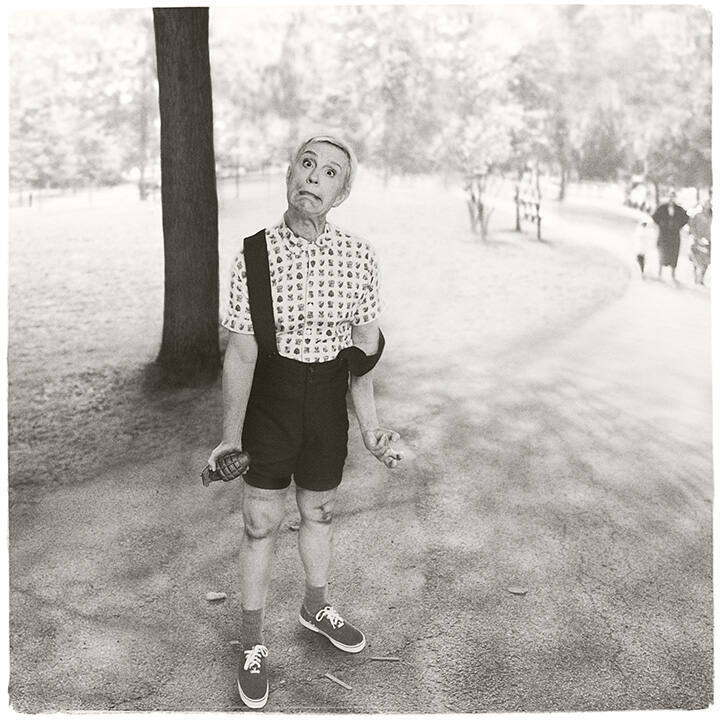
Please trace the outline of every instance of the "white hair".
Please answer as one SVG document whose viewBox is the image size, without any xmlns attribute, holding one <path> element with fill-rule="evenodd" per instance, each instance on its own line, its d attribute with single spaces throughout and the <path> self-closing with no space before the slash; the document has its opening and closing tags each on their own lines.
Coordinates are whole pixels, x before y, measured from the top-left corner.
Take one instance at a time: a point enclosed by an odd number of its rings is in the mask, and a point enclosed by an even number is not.
<svg viewBox="0 0 720 724">
<path fill-rule="evenodd" d="M 343 187 L 346 196 L 349 194 L 356 174 L 358 165 L 357 158 L 351 146 L 343 140 L 335 136 L 327 135 L 317 135 L 308 138 L 301 142 L 297 148 L 293 157 L 293 163 L 297 160 L 305 148 L 312 143 L 317 142 L 321 142 L 328 143 L 335 146 L 344 152 L 348 159 L 348 170 L 345 176 Z"/>
</svg>

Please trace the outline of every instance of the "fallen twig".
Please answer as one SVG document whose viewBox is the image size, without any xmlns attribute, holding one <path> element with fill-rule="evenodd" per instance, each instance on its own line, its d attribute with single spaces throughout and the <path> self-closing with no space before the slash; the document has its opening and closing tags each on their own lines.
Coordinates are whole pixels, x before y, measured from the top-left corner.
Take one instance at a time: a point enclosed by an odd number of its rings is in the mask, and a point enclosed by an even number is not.
<svg viewBox="0 0 720 724">
<path fill-rule="evenodd" d="M 206 600 L 211 601 L 223 600 L 227 598 L 227 594 L 223 592 L 211 592 L 206 593 Z"/>
<path fill-rule="evenodd" d="M 398 662 L 400 661 L 399 657 L 389 656 L 374 656 L 369 658 L 372 661 L 383 661 Z"/>
<path fill-rule="evenodd" d="M 324 676 L 335 683 L 349 690 L 353 690 L 351 686 L 329 673 L 325 673 Z"/>
<path fill-rule="evenodd" d="M 522 586 L 508 586 L 507 591 L 515 595 L 524 595 L 528 593 L 528 589 Z"/>
</svg>

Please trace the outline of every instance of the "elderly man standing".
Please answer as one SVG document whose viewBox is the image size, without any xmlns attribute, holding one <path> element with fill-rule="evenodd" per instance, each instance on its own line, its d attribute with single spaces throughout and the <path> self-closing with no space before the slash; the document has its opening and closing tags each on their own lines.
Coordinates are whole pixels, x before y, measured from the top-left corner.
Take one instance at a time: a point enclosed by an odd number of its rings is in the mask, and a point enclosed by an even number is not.
<svg viewBox="0 0 720 724">
<path fill-rule="evenodd" d="M 230 332 L 223 373 L 223 438 L 208 460 L 212 470 L 225 452 L 242 449 L 250 455 L 250 469 L 244 476 L 243 520 L 244 530 L 241 552 L 242 623 L 240 635 L 243 653 L 236 678 L 241 699 L 249 708 L 263 708 L 268 698 L 267 652 L 262 629 L 275 543 L 284 516 L 286 492 L 293 478 L 301 520 L 297 542 L 305 574 L 305 596 L 300 608 L 299 623 L 325 637 L 336 647 L 351 654 L 362 650 L 366 642 L 362 632 L 343 618 L 328 600 L 328 579 L 333 537 L 332 517 L 347 450 L 348 418 L 346 400 L 348 385 L 365 446 L 387 467 L 394 468 L 402 456 L 392 446 L 399 434 L 378 424 L 371 372 L 385 344 L 378 323 L 380 307 L 376 256 L 370 244 L 326 222 L 328 212 L 348 197 L 358 163 L 348 144 L 332 136 L 315 136 L 301 143 L 287 171 L 287 208 L 281 221 L 248 238 L 233 265 L 228 311 L 222 323 Z"/>
</svg>

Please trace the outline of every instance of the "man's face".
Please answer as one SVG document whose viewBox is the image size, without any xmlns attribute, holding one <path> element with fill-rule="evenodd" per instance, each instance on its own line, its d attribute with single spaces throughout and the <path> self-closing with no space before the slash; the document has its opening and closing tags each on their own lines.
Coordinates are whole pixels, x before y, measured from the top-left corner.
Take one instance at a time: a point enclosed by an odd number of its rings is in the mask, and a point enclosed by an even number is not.
<svg viewBox="0 0 720 724">
<path fill-rule="evenodd" d="M 327 214 L 330 209 L 343 201 L 347 195 L 344 191 L 344 182 L 349 170 L 348 158 L 343 150 L 327 142 L 314 142 L 307 145 L 289 168 L 287 174 L 287 201 L 296 211 L 309 216 L 321 216 Z"/>
</svg>

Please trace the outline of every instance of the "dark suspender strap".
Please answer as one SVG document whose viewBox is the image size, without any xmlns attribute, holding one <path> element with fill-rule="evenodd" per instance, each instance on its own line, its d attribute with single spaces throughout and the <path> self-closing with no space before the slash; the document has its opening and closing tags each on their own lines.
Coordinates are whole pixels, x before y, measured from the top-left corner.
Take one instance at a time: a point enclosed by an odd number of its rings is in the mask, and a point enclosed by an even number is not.
<svg viewBox="0 0 720 724">
<path fill-rule="evenodd" d="M 261 352 L 267 356 L 278 355 L 270 278 L 265 232 L 263 228 L 255 234 L 244 239 L 244 255 L 251 317 L 256 340 Z"/>
</svg>

